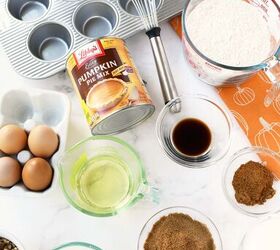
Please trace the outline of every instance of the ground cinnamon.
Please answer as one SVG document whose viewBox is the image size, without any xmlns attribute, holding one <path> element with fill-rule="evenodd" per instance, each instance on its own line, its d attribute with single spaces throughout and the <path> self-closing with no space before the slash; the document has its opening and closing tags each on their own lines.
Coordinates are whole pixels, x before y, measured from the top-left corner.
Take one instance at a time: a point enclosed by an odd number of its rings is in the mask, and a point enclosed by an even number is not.
<svg viewBox="0 0 280 250">
<path fill-rule="evenodd" d="M 250 161 L 245 164 L 241 165 L 239 169 L 235 172 L 232 184 L 234 188 L 235 192 L 235 197 L 238 203 L 240 203 L 251 206 L 256 205 L 260 205 L 264 204 L 267 200 L 271 198 L 275 195 L 275 191 L 273 188 L 273 182 L 274 178 L 272 174 L 266 167 L 259 163 L 254 161 Z"/>
<path fill-rule="evenodd" d="M 158 222 L 155 223 L 145 243 L 144 250 L 214 250 L 215 246 L 214 241 L 211 234 L 206 226 L 198 221 L 194 220 L 189 216 L 181 213 L 174 213 L 161 218 Z"/>
</svg>

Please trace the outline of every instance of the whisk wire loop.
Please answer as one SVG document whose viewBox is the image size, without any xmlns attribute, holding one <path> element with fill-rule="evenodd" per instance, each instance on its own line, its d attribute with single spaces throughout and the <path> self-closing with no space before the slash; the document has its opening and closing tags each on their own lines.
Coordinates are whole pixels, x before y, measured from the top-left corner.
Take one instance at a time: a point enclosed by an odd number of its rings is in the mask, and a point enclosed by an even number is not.
<svg viewBox="0 0 280 250">
<path fill-rule="evenodd" d="M 139 15 L 146 30 L 147 32 L 155 27 L 158 27 L 157 8 L 155 0 L 132 0 L 133 3 Z"/>
</svg>

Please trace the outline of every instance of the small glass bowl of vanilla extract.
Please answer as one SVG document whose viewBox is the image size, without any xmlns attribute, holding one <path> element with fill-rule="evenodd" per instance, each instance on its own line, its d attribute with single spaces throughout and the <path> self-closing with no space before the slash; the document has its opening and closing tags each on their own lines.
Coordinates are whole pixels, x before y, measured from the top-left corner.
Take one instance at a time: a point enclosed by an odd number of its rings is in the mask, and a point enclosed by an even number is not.
<svg viewBox="0 0 280 250">
<path fill-rule="evenodd" d="M 187 95 L 173 99 L 173 100 L 166 104 L 166 105 L 159 115 L 157 122 L 157 135 L 161 146 L 167 155 L 174 161 L 183 166 L 191 168 L 202 168 L 210 166 L 214 164 L 225 156 L 229 149 L 231 141 L 232 123 L 229 115 L 220 105 L 206 96 L 198 95 Z M 181 108 L 180 112 L 174 112 L 174 106 L 179 104 L 180 103 Z"/>
</svg>

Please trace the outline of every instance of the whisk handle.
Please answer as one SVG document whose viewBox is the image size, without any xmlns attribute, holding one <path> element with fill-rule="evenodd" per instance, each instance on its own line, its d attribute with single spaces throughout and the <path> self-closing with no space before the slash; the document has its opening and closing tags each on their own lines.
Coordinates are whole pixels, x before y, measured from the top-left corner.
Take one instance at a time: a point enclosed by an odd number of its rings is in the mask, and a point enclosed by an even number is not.
<svg viewBox="0 0 280 250">
<path fill-rule="evenodd" d="M 165 51 L 160 35 L 161 28 L 160 30 L 159 26 L 154 28 L 146 32 L 147 36 L 149 37 L 154 56 L 160 82 L 163 96 L 165 103 L 165 104 L 177 97 L 178 97 L 178 93 L 175 84 L 173 76 L 170 67 Z"/>
</svg>

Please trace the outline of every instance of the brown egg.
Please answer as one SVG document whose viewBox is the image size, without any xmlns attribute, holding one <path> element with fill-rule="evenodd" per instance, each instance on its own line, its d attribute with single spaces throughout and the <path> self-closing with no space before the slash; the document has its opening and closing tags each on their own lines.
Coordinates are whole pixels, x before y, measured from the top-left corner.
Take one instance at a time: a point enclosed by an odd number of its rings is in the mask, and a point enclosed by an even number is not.
<svg viewBox="0 0 280 250">
<path fill-rule="evenodd" d="M 21 178 L 22 169 L 19 163 L 14 159 L 10 157 L 1 157 L 0 160 L 0 186 L 5 188 L 14 186 Z"/>
<path fill-rule="evenodd" d="M 26 147 L 27 143 L 27 136 L 24 130 L 16 125 L 11 124 L 5 126 L 0 129 L 0 150 L 7 154 L 15 154 L 19 152 Z"/>
<path fill-rule="evenodd" d="M 53 171 L 52 168 L 47 161 L 41 158 L 34 158 L 30 160 L 29 160 L 24 166 L 22 173 L 22 179 L 24 183 L 25 186 L 29 189 L 33 191 L 41 191 L 47 188 L 50 184 L 52 180 L 53 175 Z"/>
<path fill-rule="evenodd" d="M 58 147 L 59 141 L 57 134 L 55 133 L 53 129 L 47 126 L 43 125 L 39 125 L 39 126 L 34 127 L 31 131 L 28 138 L 28 145 L 30 149 L 30 150 L 35 156 L 45 158 L 51 157 L 54 154 Z"/>
</svg>

